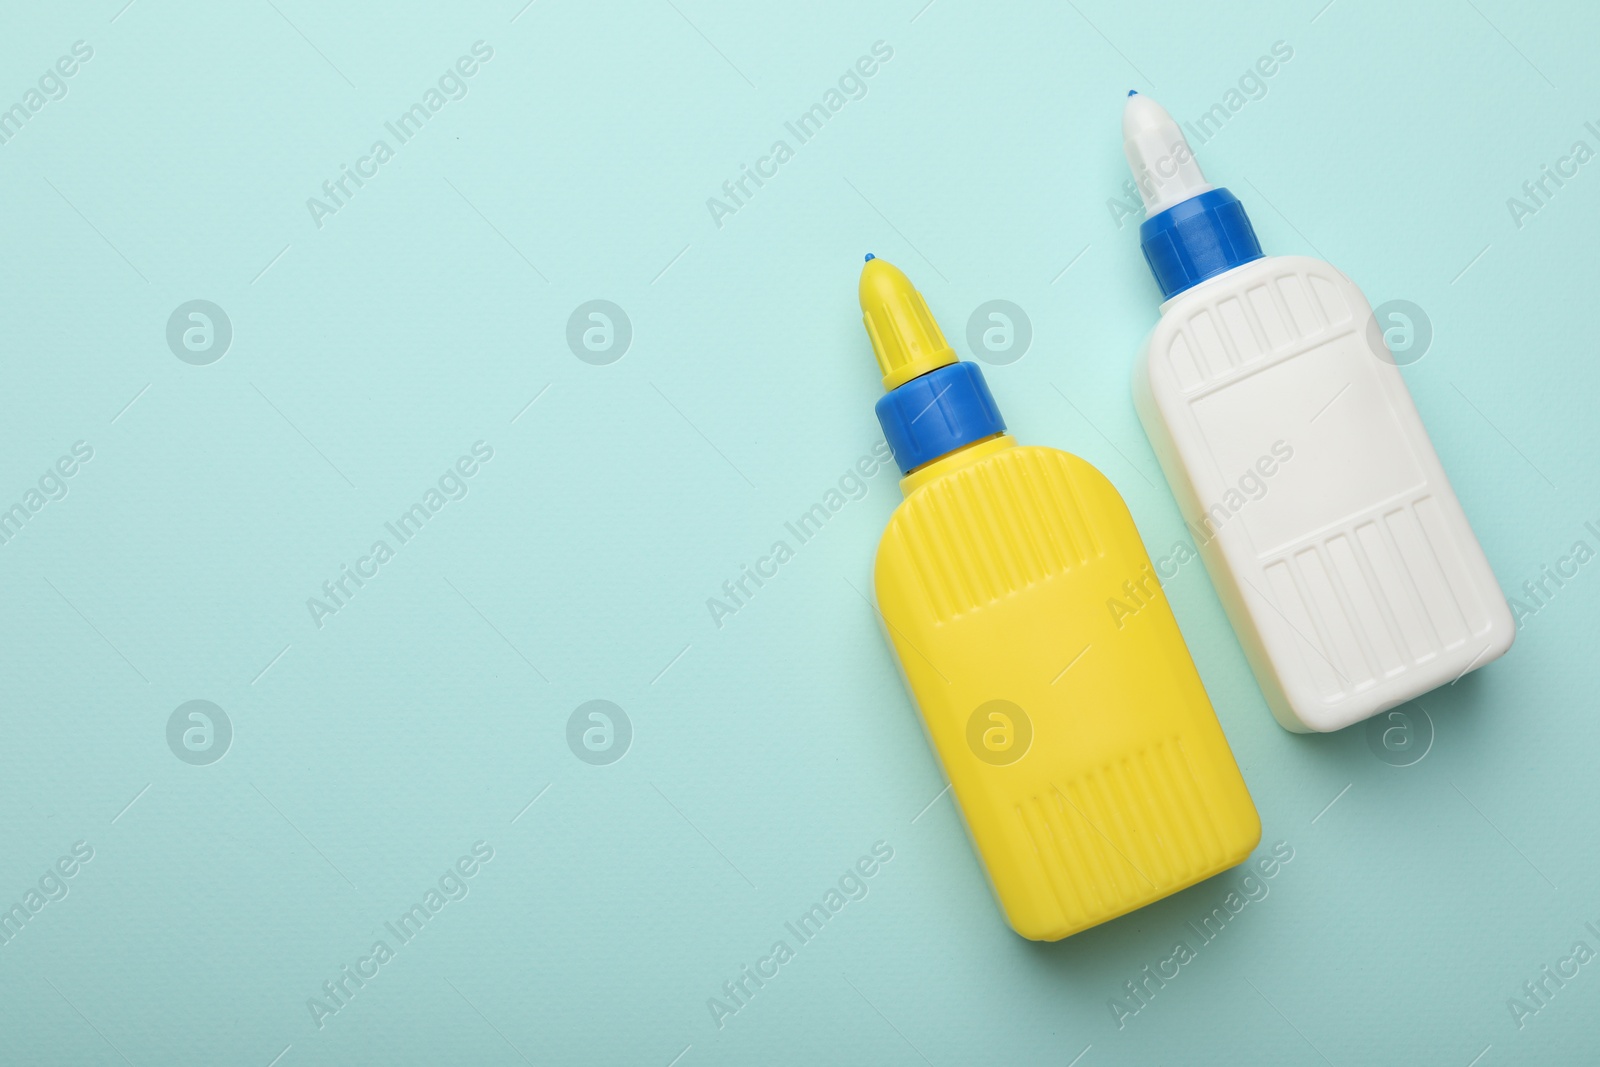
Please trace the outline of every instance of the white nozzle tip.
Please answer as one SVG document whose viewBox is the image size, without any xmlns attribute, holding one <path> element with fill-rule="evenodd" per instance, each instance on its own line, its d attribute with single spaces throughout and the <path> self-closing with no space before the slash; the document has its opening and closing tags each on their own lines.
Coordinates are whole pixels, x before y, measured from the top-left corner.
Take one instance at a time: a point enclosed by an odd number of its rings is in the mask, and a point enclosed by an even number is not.
<svg viewBox="0 0 1600 1067">
<path fill-rule="evenodd" d="M 1123 120 L 1124 148 L 1134 180 L 1144 202 L 1148 215 L 1153 215 L 1212 188 L 1207 182 L 1178 124 L 1163 107 L 1148 96 L 1132 91 L 1126 99 Z"/>
</svg>

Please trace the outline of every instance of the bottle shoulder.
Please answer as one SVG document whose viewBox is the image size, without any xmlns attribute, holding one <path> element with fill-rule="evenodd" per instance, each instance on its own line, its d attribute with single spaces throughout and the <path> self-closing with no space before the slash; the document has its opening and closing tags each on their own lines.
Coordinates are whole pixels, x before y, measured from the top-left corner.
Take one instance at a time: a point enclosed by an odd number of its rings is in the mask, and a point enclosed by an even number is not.
<svg viewBox="0 0 1600 1067">
<path fill-rule="evenodd" d="M 1259 259 L 1179 294 L 1162 306 L 1162 314 L 1143 344 L 1133 367 L 1136 404 L 1165 396 L 1191 393 L 1243 370 L 1257 360 L 1312 347 L 1366 327 L 1373 311 L 1365 295 L 1349 277 L 1325 261 L 1305 256 L 1278 256 Z"/>
<path fill-rule="evenodd" d="M 1048 446 L 1017 444 L 952 470 L 946 474 L 916 486 L 896 507 L 889 522 L 904 521 L 929 507 L 934 497 L 954 497 L 969 498 L 976 495 L 993 500 L 996 493 L 1006 496 L 1028 493 L 1028 476 L 1059 474 L 1092 485 L 1109 483 L 1101 472 L 1085 459 L 1067 451 Z"/>
<path fill-rule="evenodd" d="M 1083 560 L 1104 554 L 1108 541 L 1122 541 L 1133 523 L 1119 492 L 1101 471 L 1082 457 L 1049 446 L 1017 445 L 955 470 L 914 490 L 894 511 L 880 540 L 875 567 L 880 584 L 886 572 L 912 558 L 923 558 L 934 552 L 974 551 L 999 557 L 1027 551 L 1031 538 L 1055 539 L 1054 531 L 1065 530 L 1074 557 Z"/>
<path fill-rule="evenodd" d="M 1354 282 L 1334 265 L 1314 257 L 1295 255 L 1262 257 L 1214 277 L 1172 297 L 1160 306 L 1162 323 L 1170 319 L 1181 320 L 1200 310 L 1237 298 L 1242 294 L 1285 278 L 1314 279 L 1333 287 L 1357 289 Z"/>
</svg>

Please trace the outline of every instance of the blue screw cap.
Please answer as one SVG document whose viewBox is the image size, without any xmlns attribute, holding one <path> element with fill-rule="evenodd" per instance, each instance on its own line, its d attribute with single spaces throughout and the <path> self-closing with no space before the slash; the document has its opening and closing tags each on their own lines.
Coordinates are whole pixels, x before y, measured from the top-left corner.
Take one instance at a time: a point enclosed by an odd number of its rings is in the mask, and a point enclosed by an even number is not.
<svg viewBox="0 0 1600 1067">
<path fill-rule="evenodd" d="M 1140 234 L 1144 255 L 1166 299 L 1232 268 L 1263 257 L 1261 247 L 1242 204 L 1230 191 L 1220 188 L 1203 192 L 1151 217 L 1141 225 Z"/>
<path fill-rule="evenodd" d="M 874 407 L 888 443 L 902 472 L 908 473 L 965 445 L 1005 432 L 1005 423 L 978 365 L 970 362 L 955 362 L 919 376 L 887 392 Z"/>
</svg>

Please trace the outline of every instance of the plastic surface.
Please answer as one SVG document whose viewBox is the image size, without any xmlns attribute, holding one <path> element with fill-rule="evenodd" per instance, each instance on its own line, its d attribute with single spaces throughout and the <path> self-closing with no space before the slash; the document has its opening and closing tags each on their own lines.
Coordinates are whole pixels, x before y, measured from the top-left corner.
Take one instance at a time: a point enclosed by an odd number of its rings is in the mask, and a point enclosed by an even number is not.
<svg viewBox="0 0 1600 1067">
<path fill-rule="evenodd" d="M 900 270 L 887 262 L 869 254 L 860 275 L 858 294 L 863 313 L 863 323 L 872 344 L 886 392 L 915 378 L 957 361 L 957 356 L 948 344 L 920 293 Z"/>
<path fill-rule="evenodd" d="M 1166 110 L 1147 96 L 1131 91 L 1125 101 L 1123 119 L 1124 151 L 1149 218 L 1181 202 L 1213 188 L 1207 181 L 1181 129 Z"/>
<path fill-rule="evenodd" d="M 1179 125 L 1160 104 L 1136 92 L 1130 92 L 1125 102 L 1123 118 L 1124 152 L 1148 216 L 1140 228 L 1141 247 L 1165 298 L 1262 256 L 1262 250 L 1243 206 L 1231 192 L 1209 185 Z"/>
<path fill-rule="evenodd" d="M 972 442 L 1005 432 L 1005 425 L 980 369 L 974 363 L 958 362 L 940 368 L 890 391 L 874 407 L 887 441 L 902 472 L 909 472 Z"/>
<path fill-rule="evenodd" d="M 1034 940 L 1056 940 L 1154 901 L 1243 861 L 1260 838 L 1260 821 L 1127 508 L 1108 480 L 1083 460 L 1051 448 L 1021 447 L 1003 434 L 971 443 L 914 470 L 901 482 L 906 497 L 893 514 L 878 549 L 873 587 L 884 628 L 1002 910 L 1014 930 Z M 946 380 L 972 381 L 957 365 L 918 379 L 932 393 Z M 863 307 L 870 324 L 879 290 L 863 285 Z"/>
<path fill-rule="evenodd" d="M 1145 220 L 1140 226 L 1141 249 L 1166 299 L 1213 277 L 1262 257 L 1261 247 L 1241 202 L 1227 189 L 1210 189 Z"/>
<path fill-rule="evenodd" d="M 1035 940 L 1057 940 L 1169 895 L 1243 861 L 1260 838 L 1260 821 L 1127 508 L 1108 480 L 1084 460 L 1053 449 L 1019 446 L 1006 436 L 959 452 L 906 479 L 908 493 L 883 535 L 875 565 L 875 590 L 887 633 L 999 903 L 1015 932 Z"/>
<path fill-rule="evenodd" d="M 1358 287 L 1331 266 L 1306 257 L 1269 257 L 1211 280 L 1170 300 L 1135 366 L 1135 406 L 1271 709 L 1283 727 L 1299 732 L 1336 730 L 1420 695 L 1504 654 L 1516 633 L 1511 613 L 1430 441 L 1398 368 L 1369 341 L 1370 306 Z"/>
</svg>

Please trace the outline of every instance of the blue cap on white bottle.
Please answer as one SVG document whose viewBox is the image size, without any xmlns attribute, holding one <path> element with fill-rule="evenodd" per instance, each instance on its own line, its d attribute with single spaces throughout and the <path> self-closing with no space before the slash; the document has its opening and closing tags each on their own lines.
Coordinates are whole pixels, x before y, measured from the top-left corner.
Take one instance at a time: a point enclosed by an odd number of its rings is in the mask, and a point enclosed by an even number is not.
<svg viewBox="0 0 1600 1067">
<path fill-rule="evenodd" d="M 1143 252 L 1166 299 L 1233 268 L 1264 256 L 1242 204 L 1231 192 L 1208 184 L 1178 124 L 1164 108 L 1146 96 L 1130 91 L 1126 101 L 1123 121 L 1125 153 L 1148 215 L 1140 230 Z"/>
</svg>

